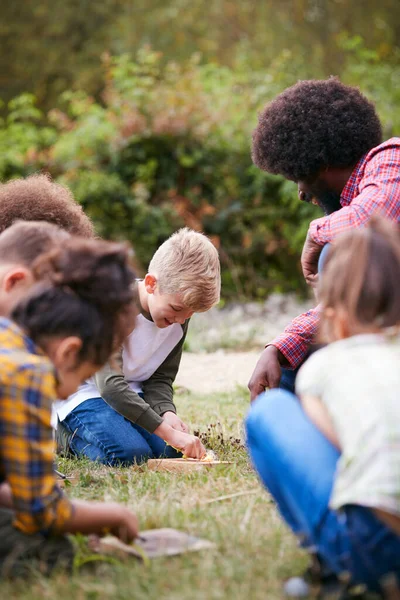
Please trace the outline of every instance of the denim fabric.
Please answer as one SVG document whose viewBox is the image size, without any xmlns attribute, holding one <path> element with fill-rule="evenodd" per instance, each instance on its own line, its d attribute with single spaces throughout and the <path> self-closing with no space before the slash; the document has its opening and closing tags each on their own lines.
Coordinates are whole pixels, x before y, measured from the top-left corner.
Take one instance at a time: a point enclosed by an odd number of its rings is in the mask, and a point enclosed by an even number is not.
<svg viewBox="0 0 400 600">
<path fill-rule="evenodd" d="M 353 583 L 365 583 L 370 589 L 379 590 L 379 580 L 387 573 L 395 573 L 400 579 L 400 538 L 376 518 L 373 512 L 362 506 L 346 506 L 340 512 L 329 509 L 329 503 L 339 452 L 306 417 L 296 396 L 285 391 L 277 389 L 262 394 L 253 404 L 246 419 L 247 442 L 252 461 L 263 483 L 275 500 L 281 515 L 297 536 L 321 556 L 327 567 L 337 574 L 349 572 Z"/>
<path fill-rule="evenodd" d="M 323 270 L 327 255 L 331 247 L 331 244 L 327 243 L 329 244 L 325 244 L 323 248 L 319 257 L 318 266 L 318 273 L 320 274 Z"/>
<path fill-rule="evenodd" d="M 124 418 L 99 397 L 87 400 L 74 409 L 63 421 L 63 425 L 73 434 L 70 443 L 70 448 L 75 455 L 85 456 L 94 461 L 109 465 L 140 463 L 152 458 L 166 457 L 171 459 L 182 455 L 169 446 L 157 435 L 151 434 L 141 427 Z"/>
<path fill-rule="evenodd" d="M 279 389 L 288 391 L 294 394 L 295 392 L 295 382 L 298 371 L 300 367 L 299 367 L 294 370 L 290 369 L 282 368 L 281 375 L 281 379 L 279 385 Z"/>
</svg>

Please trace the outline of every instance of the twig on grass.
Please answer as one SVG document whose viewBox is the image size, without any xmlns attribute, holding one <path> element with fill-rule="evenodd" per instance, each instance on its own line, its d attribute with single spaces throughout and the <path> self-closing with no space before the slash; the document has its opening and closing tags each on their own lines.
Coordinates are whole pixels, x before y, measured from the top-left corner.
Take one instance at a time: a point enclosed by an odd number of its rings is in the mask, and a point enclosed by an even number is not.
<svg viewBox="0 0 400 600">
<path fill-rule="evenodd" d="M 256 500 L 256 498 L 253 498 L 251 502 L 249 503 L 244 516 L 240 525 L 239 528 L 242 533 L 244 533 L 250 520 L 252 513 Z"/>
<path fill-rule="evenodd" d="M 216 502 L 222 501 L 241 496 L 254 494 L 259 493 L 259 492 L 258 488 L 257 490 L 250 490 L 242 491 L 227 495 L 221 496 L 216 498 L 203 501 L 201 504 L 210 504 Z"/>
</svg>

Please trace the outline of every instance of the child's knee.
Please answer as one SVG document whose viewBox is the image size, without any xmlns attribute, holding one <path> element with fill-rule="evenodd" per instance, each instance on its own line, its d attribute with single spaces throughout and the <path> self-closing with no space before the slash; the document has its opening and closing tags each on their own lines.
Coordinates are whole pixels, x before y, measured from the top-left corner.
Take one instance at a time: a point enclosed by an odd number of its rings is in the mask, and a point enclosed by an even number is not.
<svg viewBox="0 0 400 600">
<path fill-rule="evenodd" d="M 266 422 L 275 417 L 277 413 L 281 413 L 285 406 L 292 402 L 296 397 L 288 391 L 277 388 L 275 389 L 269 390 L 258 396 L 251 406 L 246 418 L 246 427 L 251 428 L 259 426 L 260 420 Z"/>
<path fill-rule="evenodd" d="M 120 444 L 119 447 L 115 447 L 107 452 L 106 462 L 111 466 L 131 465 L 135 463 L 139 464 L 147 461 L 148 459 L 153 458 L 153 451 L 144 439 L 143 440 L 139 440 L 135 437 L 134 443 L 129 443 L 128 439 L 125 444 Z"/>
<path fill-rule="evenodd" d="M 264 443 L 270 434 L 272 434 L 276 426 L 277 419 L 285 419 L 285 413 L 290 410 L 290 406 L 294 403 L 298 404 L 298 399 L 291 393 L 277 388 L 265 392 L 256 399 L 251 406 L 246 417 L 245 422 L 248 444 L 256 441 L 260 435 Z"/>
</svg>

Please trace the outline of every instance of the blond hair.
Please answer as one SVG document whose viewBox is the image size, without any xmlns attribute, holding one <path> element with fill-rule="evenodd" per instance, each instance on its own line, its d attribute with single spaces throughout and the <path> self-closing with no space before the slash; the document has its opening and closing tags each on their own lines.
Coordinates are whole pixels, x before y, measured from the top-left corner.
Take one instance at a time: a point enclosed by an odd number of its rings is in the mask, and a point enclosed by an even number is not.
<svg viewBox="0 0 400 600">
<path fill-rule="evenodd" d="M 173 294 L 182 294 L 182 300 L 186 307 L 197 312 L 202 312 L 206 311 L 219 302 L 221 282 L 218 252 L 212 243 L 205 235 L 187 228 L 183 228 L 176 232 L 158 248 L 149 265 L 149 272 L 156 277 L 160 293 Z"/>
</svg>

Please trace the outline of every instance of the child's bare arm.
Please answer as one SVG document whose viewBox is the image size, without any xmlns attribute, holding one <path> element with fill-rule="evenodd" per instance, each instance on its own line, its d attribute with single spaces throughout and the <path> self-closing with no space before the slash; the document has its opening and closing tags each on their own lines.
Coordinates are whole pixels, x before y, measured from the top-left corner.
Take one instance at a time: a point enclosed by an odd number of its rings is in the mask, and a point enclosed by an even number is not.
<svg viewBox="0 0 400 600">
<path fill-rule="evenodd" d="M 340 443 L 337 437 L 332 421 L 328 412 L 322 401 L 314 396 L 305 394 L 300 397 L 301 402 L 304 411 L 312 422 L 331 443 L 340 450 Z"/>
<path fill-rule="evenodd" d="M 135 514 L 130 511 L 125 507 L 116 503 L 104 503 L 88 502 L 76 500 L 72 502 L 72 513 L 70 519 L 64 523 L 61 530 L 65 533 L 76 533 L 104 535 L 108 533 L 114 535 L 125 542 L 131 542 L 138 534 L 138 522 Z"/>
<path fill-rule="evenodd" d="M 0 506 L 11 509 L 13 508 L 13 502 L 11 489 L 8 483 L 4 483 L 0 485 Z"/>
</svg>

